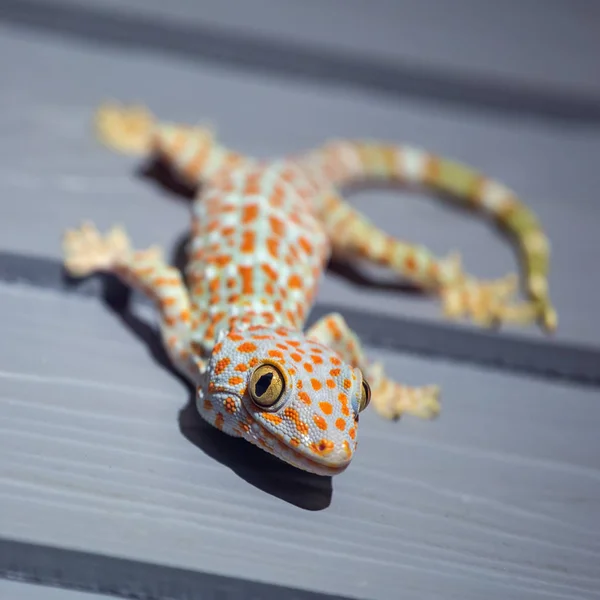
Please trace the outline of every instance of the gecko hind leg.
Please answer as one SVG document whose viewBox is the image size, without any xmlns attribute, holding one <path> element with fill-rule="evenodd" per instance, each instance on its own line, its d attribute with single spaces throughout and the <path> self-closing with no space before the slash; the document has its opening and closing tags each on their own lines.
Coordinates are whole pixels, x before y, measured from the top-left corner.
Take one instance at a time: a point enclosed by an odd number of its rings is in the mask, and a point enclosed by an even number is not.
<svg viewBox="0 0 600 600">
<path fill-rule="evenodd" d="M 329 194 L 324 203 L 322 217 L 329 234 L 334 250 L 340 254 L 364 259 L 391 269 L 421 289 L 440 298 L 444 316 L 452 321 L 465 316 L 481 327 L 490 327 L 503 323 L 525 325 L 535 322 L 540 317 L 540 306 L 532 301 L 519 301 L 515 298 L 518 291 L 518 277 L 515 272 L 498 279 L 485 281 L 465 273 L 458 253 L 452 253 L 445 257 L 437 257 L 428 248 L 395 238 L 384 232 L 336 194 Z"/>
<path fill-rule="evenodd" d="M 154 247 L 138 251 L 132 249 L 125 230 L 121 227 L 115 226 L 103 237 L 92 223 L 84 223 L 79 228 L 66 231 L 62 243 L 65 270 L 73 277 L 85 277 L 97 272 L 111 272 L 129 286 L 139 289 L 155 302 L 160 312 L 160 327 L 162 340 L 169 357 L 178 369 L 187 375 L 195 378 L 203 364 L 191 353 L 190 342 L 192 319 L 190 302 L 187 290 L 177 269 L 165 263 L 160 248 Z"/>
</svg>

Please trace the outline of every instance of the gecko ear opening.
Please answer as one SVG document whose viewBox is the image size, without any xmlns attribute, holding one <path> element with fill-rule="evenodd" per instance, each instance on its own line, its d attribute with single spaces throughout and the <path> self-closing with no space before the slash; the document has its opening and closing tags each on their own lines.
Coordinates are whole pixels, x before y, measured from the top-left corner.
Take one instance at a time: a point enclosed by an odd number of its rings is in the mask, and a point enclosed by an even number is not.
<svg viewBox="0 0 600 600">
<path fill-rule="evenodd" d="M 269 363 L 265 363 L 257 367 L 251 375 L 248 387 L 248 391 L 251 399 L 259 408 L 271 408 L 276 405 L 283 395 L 285 391 L 286 383 L 286 378 L 279 368 L 273 364 Z"/>
</svg>

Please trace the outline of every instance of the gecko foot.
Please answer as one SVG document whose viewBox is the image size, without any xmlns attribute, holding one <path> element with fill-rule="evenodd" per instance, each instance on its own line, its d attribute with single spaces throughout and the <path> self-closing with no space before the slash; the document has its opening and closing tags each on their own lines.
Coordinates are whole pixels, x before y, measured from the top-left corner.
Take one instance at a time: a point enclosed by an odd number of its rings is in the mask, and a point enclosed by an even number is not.
<svg viewBox="0 0 600 600">
<path fill-rule="evenodd" d="M 488 281 L 481 281 L 471 277 L 465 278 L 441 290 L 441 296 L 444 314 L 449 319 L 455 320 L 461 317 L 467 317 L 480 326 L 489 327 L 505 322 L 525 325 L 535 320 L 538 312 L 535 305 L 530 302 L 515 302 L 513 298 L 518 288 L 518 278 L 516 274 L 511 274 L 499 279 Z"/>
<path fill-rule="evenodd" d="M 130 106 L 122 106 L 112 103 L 105 103 L 97 109 L 94 119 L 96 134 L 103 143 L 115 150 L 127 154 L 142 154 L 149 149 L 152 131 L 155 122 L 154 117 L 150 111 L 144 107 L 136 105 Z"/>
<path fill-rule="evenodd" d="M 382 365 L 378 363 L 371 366 L 370 378 L 376 383 L 373 389 L 371 403 L 378 414 L 386 419 L 395 420 L 406 414 L 425 419 L 435 418 L 440 413 L 441 407 L 439 399 L 440 387 L 436 385 L 430 385 L 419 387 L 413 387 L 401 385 L 384 376 Z"/>
<path fill-rule="evenodd" d="M 113 227 L 105 236 L 101 235 L 92 223 L 84 223 L 78 229 L 65 231 L 62 243 L 65 269 L 73 276 L 82 277 L 89 275 L 96 271 L 109 271 L 117 261 L 127 256 L 130 251 L 130 244 L 124 229 L 118 226 Z"/>
</svg>

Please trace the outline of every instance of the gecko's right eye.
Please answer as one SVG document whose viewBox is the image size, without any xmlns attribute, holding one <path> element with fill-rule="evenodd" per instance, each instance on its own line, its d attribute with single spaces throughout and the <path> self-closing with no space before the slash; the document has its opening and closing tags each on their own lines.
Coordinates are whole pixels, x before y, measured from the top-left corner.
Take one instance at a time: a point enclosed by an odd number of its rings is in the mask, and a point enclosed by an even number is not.
<svg viewBox="0 0 600 600">
<path fill-rule="evenodd" d="M 270 363 L 266 363 L 257 367 L 251 375 L 248 390 L 250 396 L 253 402 L 261 408 L 271 408 L 280 400 L 285 390 L 285 385 L 286 381 L 284 375 L 276 365 Z"/>
</svg>

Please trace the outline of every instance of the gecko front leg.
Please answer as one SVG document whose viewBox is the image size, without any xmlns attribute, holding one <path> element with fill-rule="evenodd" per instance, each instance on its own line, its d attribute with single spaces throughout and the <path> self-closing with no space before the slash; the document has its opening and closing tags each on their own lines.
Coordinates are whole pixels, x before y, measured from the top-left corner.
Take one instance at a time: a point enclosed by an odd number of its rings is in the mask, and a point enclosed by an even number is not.
<svg viewBox="0 0 600 600">
<path fill-rule="evenodd" d="M 133 250 L 124 230 L 119 227 L 114 227 L 103 237 L 91 223 L 85 223 L 80 228 L 67 231 L 63 238 L 64 265 L 69 274 L 76 277 L 84 277 L 100 271 L 113 273 L 125 283 L 142 291 L 155 302 L 160 312 L 160 328 L 164 345 L 172 362 L 183 373 L 195 380 L 203 366 L 202 360 L 192 354 L 190 346 L 190 334 L 193 327 L 190 301 L 179 271 L 164 262 L 160 248 L 154 247 L 140 251 Z"/>
<path fill-rule="evenodd" d="M 229 149 L 217 141 L 213 127 L 161 121 L 146 107 L 137 105 L 123 106 L 113 103 L 105 103 L 98 108 L 94 118 L 95 132 L 100 141 L 113 150 L 124 154 L 139 155 L 156 155 L 166 162 L 176 174 L 192 186 L 218 179 L 220 175 L 253 162 L 251 159 Z"/>
<path fill-rule="evenodd" d="M 422 418 L 433 418 L 440 412 L 439 395 L 439 386 L 431 385 L 420 387 L 411 387 L 402 385 L 388 378 L 384 373 L 383 364 L 370 362 L 366 357 L 358 337 L 339 313 L 331 313 L 323 317 L 308 329 L 306 336 L 324 344 L 339 354 L 343 360 L 362 370 L 372 389 L 372 403 L 378 414 L 387 419 L 396 419 L 405 414 L 409 414 Z"/>
</svg>

